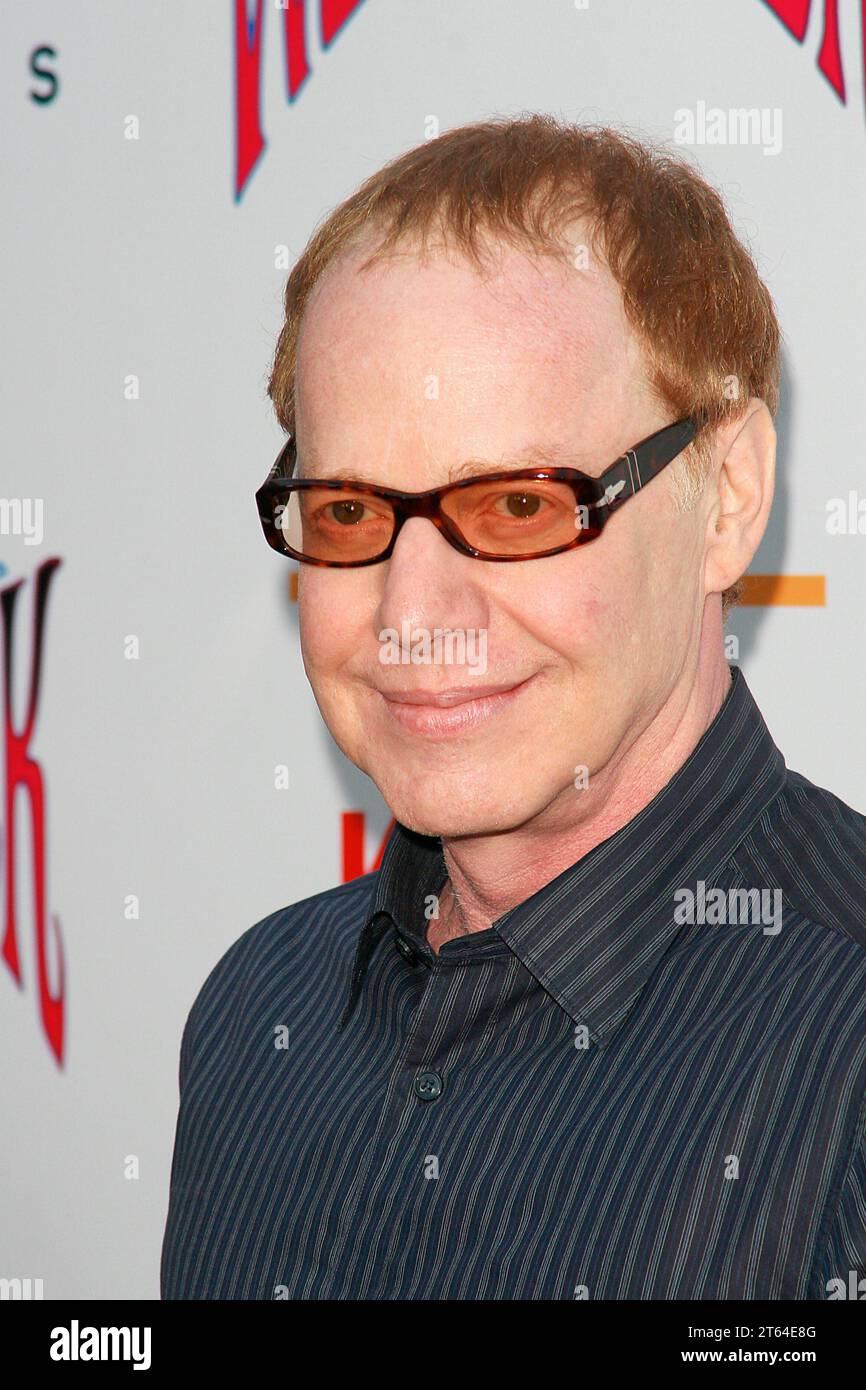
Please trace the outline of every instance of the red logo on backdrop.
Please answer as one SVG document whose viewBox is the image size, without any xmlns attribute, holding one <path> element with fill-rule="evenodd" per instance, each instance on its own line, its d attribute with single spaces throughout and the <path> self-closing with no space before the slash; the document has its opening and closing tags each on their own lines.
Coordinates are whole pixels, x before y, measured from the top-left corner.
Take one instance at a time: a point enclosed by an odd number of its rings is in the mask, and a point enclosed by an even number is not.
<svg viewBox="0 0 866 1390">
<path fill-rule="evenodd" d="M 53 994 L 49 983 L 46 899 L 46 812 L 44 780 L 40 765 L 29 753 L 38 711 L 46 608 L 51 581 L 61 560 L 55 557 L 45 561 L 35 570 L 29 689 L 26 701 L 26 710 L 20 730 L 14 727 L 12 706 L 14 646 L 13 639 L 16 602 L 24 580 L 17 581 L 0 590 L 0 614 L 3 642 L 3 719 L 5 754 L 5 857 L 6 903 L 2 957 L 20 988 L 24 986 L 20 964 L 15 870 L 16 849 L 25 824 L 15 817 L 16 791 L 23 788 L 29 805 L 32 848 L 34 921 L 39 1012 L 44 1033 L 58 1062 L 62 1064 L 64 1048 L 64 959 L 58 917 L 51 917 L 57 964 L 57 990 Z"/>
<path fill-rule="evenodd" d="M 260 118 L 261 65 L 263 32 L 264 0 L 257 0 L 249 19 L 246 0 L 235 0 L 234 27 L 235 51 L 236 138 L 235 199 L 239 199 L 258 160 L 266 147 Z M 305 37 L 306 0 L 285 0 L 281 7 L 288 101 L 293 102 L 310 72 Z M 364 0 L 318 0 L 318 13 L 323 47 L 328 48 Z"/>
<path fill-rule="evenodd" d="M 846 97 L 839 28 L 838 0 L 823 0 L 823 28 L 817 66 L 845 105 Z M 806 33 L 813 0 L 763 0 L 798 42 L 802 43 Z M 862 43 L 861 66 L 866 80 L 866 0 L 861 0 L 861 27 Z"/>
<path fill-rule="evenodd" d="M 342 872 L 342 881 L 345 883 L 379 869 L 388 839 L 396 823 L 395 818 L 391 819 L 372 863 L 367 867 L 364 860 L 364 847 L 365 819 L 363 813 L 351 811 L 342 813 L 342 843 L 343 849 Z"/>
<path fill-rule="evenodd" d="M 261 125 L 260 108 L 264 0 L 256 0 L 250 17 L 246 0 L 234 0 L 236 144 L 235 197 L 239 201 L 255 165 L 267 146 Z M 306 0 L 284 0 L 279 10 L 282 14 L 287 98 L 293 102 L 310 73 L 305 34 Z M 823 28 L 817 66 L 845 105 L 846 93 L 840 40 L 838 0 L 823 0 Z M 319 0 L 318 9 L 323 48 L 328 48 L 364 0 Z M 804 41 L 813 0 L 762 0 L 800 44 Z M 861 68 L 866 82 L 866 0 L 860 0 L 862 45 Z"/>
</svg>

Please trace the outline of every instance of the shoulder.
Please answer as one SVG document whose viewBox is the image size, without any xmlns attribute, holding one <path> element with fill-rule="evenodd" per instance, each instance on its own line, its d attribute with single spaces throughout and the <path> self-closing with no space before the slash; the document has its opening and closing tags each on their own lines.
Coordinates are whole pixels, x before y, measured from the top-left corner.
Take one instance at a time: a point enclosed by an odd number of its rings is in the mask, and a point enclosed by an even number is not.
<svg viewBox="0 0 866 1390">
<path fill-rule="evenodd" d="M 825 788 L 818 786 L 797 772 L 788 770 L 784 787 L 754 825 L 734 856 L 738 864 L 760 874 L 763 881 L 781 889 L 786 905 L 819 926 L 866 967 L 866 817 Z"/>
<path fill-rule="evenodd" d="M 274 987 L 290 977 L 307 978 L 322 970 L 334 975 L 342 975 L 341 965 L 349 970 L 377 876 L 374 872 L 274 911 L 245 930 L 217 960 L 197 993 L 187 1020 L 186 1031 L 235 1010 L 242 999 L 255 997 L 266 984 Z"/>
<path fill-rule="evenodd" d="M 843 845 L 854 855 L 859 855 L 862 861 L 866 852 L 866 815 L 853 808 L 828 789 L 815 784 L 798 772 L 788 769 L 782 797 L 786 802 L 790 811 L 804 823 L 809 823 L 816 829 L 822 826 L 826 829 L 833 828 Z"/>
<path fill-rule="evenodd" d="M 778 893 L 780 920 L 773 933 L 744 935 L 739 960 L 742 967 L 741 985 L 774 1010 L 772 1035 L 781 1046 L 787 1069 L 796 1057 L 798 1086 L 807 1074 L 817 1079 L 814 1102 L 835 1111 L 837 1131 L 849 1135 L 846 1144 L 852 1145 L 856 1115 L 866 1094 L 866 818 L 836 795 L 795 772 L 788 771 L 781 791 L 758 816 L 731 859 L 738 891 L 769 890 L 774 904 Z M 715 947 L 729 957 L 733 942 L 718 941 Z"/>
</svg>

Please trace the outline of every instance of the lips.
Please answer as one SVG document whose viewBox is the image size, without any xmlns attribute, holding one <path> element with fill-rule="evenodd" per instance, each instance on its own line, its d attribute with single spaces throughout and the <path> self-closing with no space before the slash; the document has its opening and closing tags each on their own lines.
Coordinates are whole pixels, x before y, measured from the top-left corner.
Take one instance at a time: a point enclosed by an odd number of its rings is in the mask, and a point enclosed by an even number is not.
<svg viewBox="0 0 866 1390">
<path fill-rule="evenodd" d="M 520 700 L 522 693 L 535 677 L 529 677 L 518 683 L 509 682 L 496 685 L 459 687 L 436 690 L 404 689 L 387 693 L 379 691 L 389 718 L 407 734 L 438 739 L 466 733 L 491 720 Z"/>
<path fill-rule="evenodd" d="M 379 691 L 386 700 L 396 703 L 441 708 L 447 708 L 466 702 L 504 693 L 515 689 L 523 681 L 510 681 L 495 685 L 481 686 L 477 684 L 469 686 L 455 687 L 437 691 L 416 689 L 393 691 Z"/>
</svg>

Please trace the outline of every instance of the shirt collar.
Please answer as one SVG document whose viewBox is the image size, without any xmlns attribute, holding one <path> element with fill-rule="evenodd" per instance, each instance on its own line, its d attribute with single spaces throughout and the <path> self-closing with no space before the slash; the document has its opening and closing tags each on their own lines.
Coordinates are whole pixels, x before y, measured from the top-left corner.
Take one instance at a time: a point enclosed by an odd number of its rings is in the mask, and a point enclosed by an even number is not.
<svg viewBox="0 0 866 1390">
<path fill-rule="evenodd" d="M 575 1022 L 586 1026 L 591 1042 L 604 1043 L 624 1020 L 663 954 L 683 927 L 674 922 L 674 891 L 717 874 L 785 783 L 785 760 L 775 745 L 739 667 L 732 667 L 732 683 L 721 709 L 681 768 L 639 814 L 533 895 L 495 920 L 489 932 L 477 933 L 481 949 L 496 933 Z M 388 840 L 360 936 L 341 1028 L 351 1013 L 373 949 L 390 922 L 429 964 L 435 959 L 424 937 L 429 896 L 440 893 L 447 876 L 440 839 L 416 834 L 397 822 Z M 472 950 L 473 936 L 461 938 L 461 948 Z"/>
</svg>

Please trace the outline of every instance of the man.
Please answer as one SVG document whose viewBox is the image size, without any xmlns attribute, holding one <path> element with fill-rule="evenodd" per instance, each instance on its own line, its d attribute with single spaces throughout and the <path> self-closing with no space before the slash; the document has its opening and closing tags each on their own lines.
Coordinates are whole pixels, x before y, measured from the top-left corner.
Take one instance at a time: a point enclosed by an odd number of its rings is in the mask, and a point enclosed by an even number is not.
<svg viewBox="0 0 866 1390">
<path fill-rule="evenodd" d="M 326 725 L 343 752 L 372 778 L 397 820 L 378 872 L 276 912 L 244 933 L 213 970 L 194 1003 L 181 1046 L 181 1098 L 161 1275 L 166 1299 L 826 1299 L 866 1267 L 866 971 L 864 817 L 784 766 L 740 670 L 725 663 L 722 620 L 765 530 L 773 493 L 779 333 L 770 298 L 715 194 L 690 168 L 625 137 L 535 116 L 456 129 L 382 169 L 325 221 L 292 272 L 269 390 L 290 440 L 258 498 L 266 538 L 297 559 L 303 662 Z"/>
</svg>

